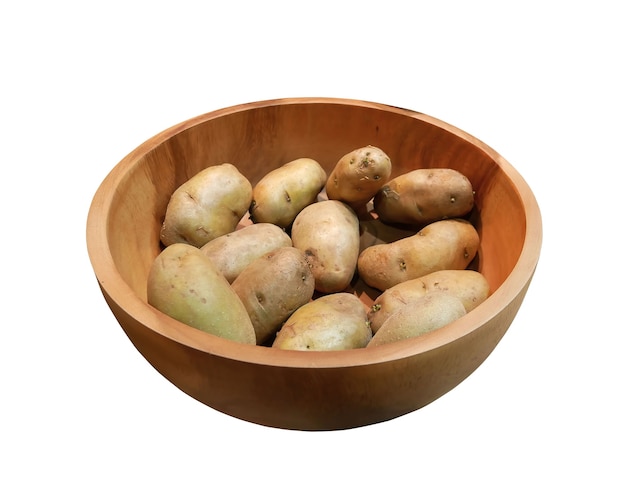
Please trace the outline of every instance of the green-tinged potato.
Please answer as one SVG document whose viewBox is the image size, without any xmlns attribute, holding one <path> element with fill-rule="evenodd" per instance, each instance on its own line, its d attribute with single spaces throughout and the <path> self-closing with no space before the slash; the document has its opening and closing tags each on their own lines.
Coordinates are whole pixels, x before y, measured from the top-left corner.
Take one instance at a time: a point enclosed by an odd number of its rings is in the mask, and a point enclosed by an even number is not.
<svg viewBox="0 0 626 479">
<path fill-rule="evenodd" d="M 420 277 L 438 270 L 459 270 L 466 269 L 477 253 L 479 245 L 479 234 L 471 223 L 462 219 L 449 219 L 435 222 L 424 227 L 412 236 L 389 243 L 371 246 L 363 250 L 358 257 L 357 268 L 360 277 L 367 285 L 383 291 L 399 283 Z"/>
<path fill-rule="evenodd" d="M 472 270 L 440 270 L 421 277 L 400 283 L 384 291 L 381 295 L 377 297 L 368 313 L 368 317 L 373 333 L 377 332 L 381 325 L 390 317 L 395 315 L 397 311 L 401 310 L 411 303 L 429 293 L 439 291 L 458 297 L 461 301 L 466 311 L 469 312 L 479 305 L 488 297 L 490 288 L 486 279 L 480 272 Z"/>
<path fill-rule="evenodd" d="M 250 205 L 252 194 L 252 187 L 248 179 L 232 164 L 226 163 L 219 165 L 211 166 L 199 172 L 177 188 L 172 195 L 168 203 L 160 234 L 161 241 L 166 246 L 176 243 L 185 243 L 198 247 L 217 237 L 234 231 L 248 209 Z"/>
<path fill-rule="evenodd" d="M 366 347 L 372 336 L 371 330 L 367 320 L 366 308 L 359 298 L 349 293 L 341 292 L 322 296 L 302 306 L 293 313 L 278 332 L 272 346 L 273 348 L 306 351 L 324 351 L 353 349 Z"/>
<path fill-rule="evenodd" d="M 316 201 L 318 195 L 324 187 L 328 175 L 318 162 L 310 158 L 299 158 L 283 165 L 267 173 L 253 188 L 252 202 L 249 209 L 250 216 L 253 222 L 259 223 L 263 222 L 275 224 L 283 228 L 289 227 L 299 212 L 306 206 Z"/>
<path fill-rule="evenodd" d="M 424 225 L 442 219 L 462 217 L 472 210 L 474 203 L 474 191 L 469 179 L 457 170 L 446 168 L 425 168 L 413 170 L 390 180 L 376 193 L 373 203 L 374 210 L 382 221 L 393 223 L 416 224 Z"/>
<path fill-rule="evenodd" d="M 280 247 L 292 246 L 291 238 L 283 229 L 276 225 L 269 223 L 259 223 L 248 225 L 231 233 L 220 236 L 208 242 L 199 249 L 204 252 L 231 284 L 243 269 L 256 259 Z"/>
<path fill-rule="evenodd" d="M 466 314 L 462 301 L 458 297 L 442 292 L 432 292 L 410 302 L 404 303 L 397 308 L 394 314 L 387 319 L 374 334 L 367 347 L 373 347 L 419 336 L 438 329 L 451 323 Z"/>
<path fill-rule="evenodd" d="M 160 311 L 183 323 L 208 333 L 238 342 L 248 344 L 256 344 L 255 332 L 248 314 L 243 304 L 228 282 L 207 257 L 196 247 L 183 243 L 177 243 L 165 248 L 154 260 L 149 273 L 147 284 L 147 302 Z"/>
<path fill-rule="evenodd" d="M 324 293 L 334 293 L 342 291 L 349 285 L 355 273 L 360 244 L 359 221 L 354 211 L 344 203 L 336 200 L 324 200 L 312 204 L 303 209 L 294 220 L 291 231 L 291 235 L 293 246 L 305 252 L 311 265 L 317 291 Z"/>
<path fill-rule="evenodd" d="M 261 345 L 273 337 L 287 318 L 301 306 L 307 303 L 312 299 L 314 291 L 314 279 L 305 254 L 301 250 L 287 245 L 264 255 L 250 263 L 239 275 L 232 284 L 232 288 L 242 301 L 247 311 L 255 331 L 257 344 Z"/>
<path fill-rule="evenodd" d="M 378 147 L 369 145 L 354 150 L 346 154 L 338 160 L 326 183 L 326 191 L 328 198 L 342 201 L 348 204 L 356 210 L 358 210 L 369 202 L 391 176 L 392 164 L 388 155 Z"/>
</svg>

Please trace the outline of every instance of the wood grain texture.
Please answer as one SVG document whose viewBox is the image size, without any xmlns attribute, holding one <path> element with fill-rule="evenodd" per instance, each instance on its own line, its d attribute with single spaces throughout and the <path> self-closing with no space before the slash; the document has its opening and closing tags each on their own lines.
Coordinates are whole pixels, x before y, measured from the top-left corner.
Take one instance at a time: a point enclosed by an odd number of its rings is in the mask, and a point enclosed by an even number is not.
<svg viewBox="0 0 626 479">
<path fill-rule="evenodd" d="M 400 108 L 356 100 L 321 98 L 292 98 L 258 102 L 230 107 L 187 120 L 152 137 L 120 161 L 104 180 L 93 198 L 87 221 L 87 248 L 99 286 L 114 316 L 137 349 L 166 378 L 189 395 L 215 409 L 244 420 L 286 429 L 327 430 L 357 427 L 388 420 L 416 410 L 441 397 L 470 375 L 490 354 L 509 327 L 523 300 L 539 259 L 542 237 L 541 214 L 532 191 L 515 169 L 488 145 L 455 127 L 424 114 Z M 471 266 L 485 275 L 493 293 L 484 303 L 454 323 L 422 337 L 369 349 L 334 352 L 301 352 L 238 344 L 191 328 L 155 310 L 146 303 L 146 281 L 151 262 L 160 250 L 159 231 L 169 197 L 177 186 L 205 167 L 226 162 L 235 164 L 253 185 L 269 171 L 299 157 L 315 158 L 329 173 L 338 159 L 351 150 L 369 144 L 380 147 L 393 161 L 392 177 L 421 167 L 447 167 L 457 169 L 469 178 L 477 194 L 471 219 L 482 237 L 477 259 Z M 377 292 L 355 282 L 352 287 L 368 305 Z"/>
</svg>

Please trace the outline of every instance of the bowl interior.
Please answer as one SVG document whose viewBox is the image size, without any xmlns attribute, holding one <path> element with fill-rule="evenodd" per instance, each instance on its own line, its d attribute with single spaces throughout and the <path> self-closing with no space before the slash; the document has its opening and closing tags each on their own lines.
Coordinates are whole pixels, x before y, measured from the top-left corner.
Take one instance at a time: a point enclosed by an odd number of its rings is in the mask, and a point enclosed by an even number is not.
<svg viewBox="0 0 626 479">
<path fill-rule="evenodd" d="M 267 101 L 227 108 L 188 120 L 153 137 L 122 160 L 104 181 L 92 208 L 90 240 L 90 256 L 99 258 L 96 273 L 103 288 L 120 288 L 114 293 L 119 299 L 132 296 L 145 304 L 148 271 L 153 260 L 160 251 L 159 232 L 169 198 L 176 187 L 207 166 L 228 162 L 234 164 L 254 184 L 270 170 L 299 157 L 314 157 L 329 173 L 340 157 L 353 149 L 370 144 L 383 149 L 392 159 L 393 177 L 419 167 L 447 167 L 457 169 L 470 179 L 476 193 L 476 206 L 470 217 L 480 233 L 481 244 L 476 261 L 470 266 L 485 275 L 493 292 L 497 292 L 510 276 L 519 261 L 528 236 L 528 192 L 524 182 L 510 165 L 488 146 L 457 128 L 423 114 L 389 106 L 351 100 L 309 98 Z M 379 292 L 356 283 L 355 287 L 365 303 L 371 303 Z M 497 308 L 495 302 L 504 300 L 489 298 L 485 303 Z M 520 282 L 520 288 L 530 279 L 527 275 Z M 118 274 L 124 284 L 114 285 Z M 197 333 L 182 330 L 188 338 Z M 530 263 L 536 260 L 534 250 Z M 512 290 L 511 297 L 520 292 Z"/>
</svg>

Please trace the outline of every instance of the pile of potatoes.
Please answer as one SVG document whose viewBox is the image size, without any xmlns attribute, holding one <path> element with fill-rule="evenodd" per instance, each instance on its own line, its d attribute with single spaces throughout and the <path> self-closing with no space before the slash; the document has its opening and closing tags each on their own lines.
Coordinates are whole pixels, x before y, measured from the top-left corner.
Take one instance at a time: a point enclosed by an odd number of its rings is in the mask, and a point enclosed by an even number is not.
<svg viewBox="0 0 626 479">
<path fill-rule="evenodd" d="M 152 264 L 147 280 L 147 298 L 150 305 L 175 319 L 206 332 L 238 342 L 283 349 L 328 351 L 372 347 L 428 333 L 460 318 L 488 298 L 490 288 L 483 274 L 468 268 L 478 251 L 479 233 L 467 218 L 474 206 L 474 193 L 471 183 L 461 172 L 447 168 L 421 168 L 391 178 L 392 162 L 382 149 L 370 145 L 352 150 L 339 159 L 330 175 L 312 158 L 298 158 L 266 174 L 255 186 L 230 162 L 205 168 L 176 189 L 169 200 L 160 234 L 163 248 Z M 358 279 L 378 294 L 371 306 L 366 306 L 351 287 Z"/>
</svg>

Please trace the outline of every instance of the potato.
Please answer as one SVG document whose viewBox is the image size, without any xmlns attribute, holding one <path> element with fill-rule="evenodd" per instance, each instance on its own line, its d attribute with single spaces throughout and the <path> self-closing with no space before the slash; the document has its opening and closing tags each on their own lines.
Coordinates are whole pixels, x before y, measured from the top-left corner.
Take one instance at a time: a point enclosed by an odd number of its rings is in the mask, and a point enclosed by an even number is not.
<svg viewBox="0 0 626 479">
<path fill-rule="evenodd" d="M 272 347 L 280 349 L 307 351 L 324 351 L 352 349 L 365 347 L 369 342 L 372 336 L 371 330 L 367 321 L 366 308 L 359 298 L 352 294 L 343 292 L 322 296 L 298 308 L 288 319 L 277 334 Z"/>
<path fill-rule="evenodd" d="M 472 185 L 467 177 L 457 170 L 446 168 L 424 168 L 411 171 L 390 180 L 376 194 L 373 201 L 373 209 L 382 221 L 392 223 L 417 224 L 423 225 L 442 219 L 462 217 L 471 211 L 474 205 L 474 194 Z"/>
<path fill-rule="evenodd" d="M 480 272 L 472 270 L 440 270 L 415 279 L 404 281 L 384 291 L 381 295 L 377 297 L 368 313 L 368 317 L 373 333 L 377 332 L 381 325 L 390 317 L 410 303 L 422 297 L 431 292 L 438 291 L 447 293 L 459 298 L 467 312 L 471 311 L 488 297 L 490 288 L 486 279 Z"/>
<path fill-rule="evenodd" d="M 276 225 L 269 223 L 259 223 L 248 225 L 231 233 L 220 236 L 208 242 L 199 249 L 204 252 L 231 284 L 243 269 L 256 259 L 280 247 L 292 246 L 291 238 L 283 229 Z"/>
<path fill-rule="evenodd" d="M 305 252 L 312 267 L 316 290 L 323 293 L 335 293 L 344 290 L 350 283 L 355 273 L 360 244 L 359 221 L 354 211 L 344 203 L 336 200 L 325 200 L 311 204 L 306 207 L 298 214 L 293 223 L 291 231 L 291 235 L 293 246 Z"/>
<path fill-rule="evenodd" d="M 285 320 L 297 309 L 311 300 L 313 296 L 315 282 L 304 252 L 293 247 L 288 246 L 279 248 L 260 257 L 249 264 L 232 283 L 232 288 L 242 301 L 252 322 L 255 331 L 257 344 L 263 344 L 277 332 Z"/>
<path fill-rule="evenodd" d="M 248 314 L 243 304 L 228 282 L 207 257 L 196 247 L 183 243 L 176 243 L 165 248 L 152 263 L 147 282 L 147 302 L 160 311 L 183 323 L 208 333 L 238 342 L 248 344 L 256 344 L 255 332 Z"/>
<path fill-rule="evenodd" d="M 394 314 L 389 316 L 373 336 L 366 347 L 373 347 L 419 336 L 438 329 L 464 316 L 466 312 L 461 301 L 458 297 L 438 291 L 429 293 L 424 296 L 409 302 L 403 303 L 397 308 Z"/>
<path fill-rule="evenodd" d="M 316 160 L 309 158 L 299 158 L 283 165 L 267 173 L 253 188 L 252 201 L 249 211 L 252 221 L 258 223 L 265 222 L 275 224 L 283 228 L 289 227 L 299 212 L 306 206 L 316 201 L 318 195 L 324 187 L 327 177 L 326 172 Z"/>
<path fill-rule="evenodd" d="M 248 179 L 232 164 L 226 163 L 219 165 L 211 166 L 199 172 L 177 188 L 171 196 L 168 203 L 160 234 L 161 242 L 166 246 L 176 243 L 185 243 L 198 247 L 217 237 L 234 231 L 237 225 L 249 208 L 252 196 L 252 187 Z"/>
<path fill-rule="evenodd" d="M 335 165 L 326 182 L 326 192 L 328 199 L 340 200 L 348 204 L 357 211 L 369 202 L 380 188 L 387 182 L 391 174 L 392 165 L 389 157 L 384 151 L 377 147 L 369 145 L 354 150 L 341 157 Z"/>
<path fill-rule="evenodd" d="M 357 268 L 360 277 L 367 285 L 383 291 L 401 282 L 420 277 L 438 270 L 466 269 L 477 253 L 479 245 L 479 234 L 471 223 L 462 219 L 449 219 L 434 222 L 420 229 L 415 235 L 386 244 L 373 245 L 363 250 L 358 257 Z"/>
</svg>

